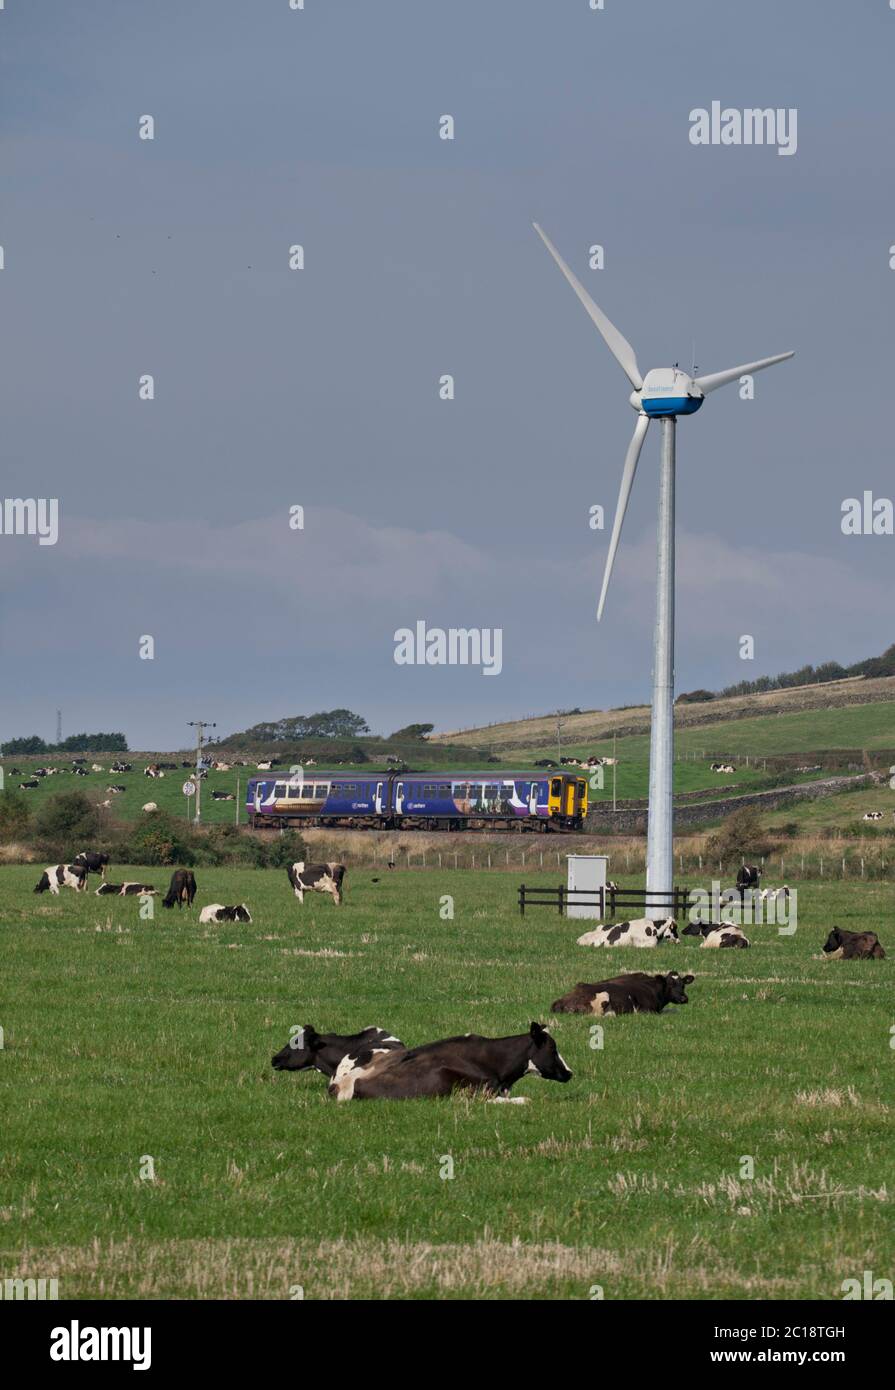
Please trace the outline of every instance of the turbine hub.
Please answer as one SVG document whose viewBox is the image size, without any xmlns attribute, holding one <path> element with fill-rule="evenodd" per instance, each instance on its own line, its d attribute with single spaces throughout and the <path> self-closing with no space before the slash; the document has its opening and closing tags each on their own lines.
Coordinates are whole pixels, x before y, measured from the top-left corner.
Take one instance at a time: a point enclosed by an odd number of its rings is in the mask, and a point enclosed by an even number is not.
<svg viewBox="0 0 895 1390">
<path fill-rule="evenodd" d="M 640 391 L 632 393 L 629 399 L 632 406 L 651 417 L 687 415 L 695 413 L 702 405 L 704 398 L 703 391 L 687 373 L 676 367 L 653 369 L 647 373 Z"/>
</svg>

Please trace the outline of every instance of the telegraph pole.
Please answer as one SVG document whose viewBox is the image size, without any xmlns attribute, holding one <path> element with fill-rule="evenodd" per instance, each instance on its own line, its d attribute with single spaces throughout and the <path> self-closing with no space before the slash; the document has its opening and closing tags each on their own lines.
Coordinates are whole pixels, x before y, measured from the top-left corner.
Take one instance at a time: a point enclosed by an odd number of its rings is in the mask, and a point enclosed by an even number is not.
<svg viewBox="0 0 895 1390">
<path fill-rule="evenodd" d="M 204 732 L 206 728 L 216 728 L 216 722 L 206 721 L 188 721 L 189 726 L 196 729 L 196 805 L 195 822 L 199 822 L 201 818 L 201 790 L 202 780 L 199 775 L 200 771 L 201 751 L 204 738 Z"/>
<path fill-rule="evenodd" d="M 565 721 L 557 718 L 556 725 L 557 747 L 557 759 L 558 763 L 561 763 L 561 730 Z"/>
</svg>

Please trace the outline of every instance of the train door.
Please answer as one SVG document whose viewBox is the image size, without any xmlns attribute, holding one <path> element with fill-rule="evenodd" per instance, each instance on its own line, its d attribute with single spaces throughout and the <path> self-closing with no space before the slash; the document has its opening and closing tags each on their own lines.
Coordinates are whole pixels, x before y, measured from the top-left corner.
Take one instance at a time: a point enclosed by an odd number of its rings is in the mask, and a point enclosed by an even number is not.
<svg viewBox="0 0 895 1390">
<path fill-rule="evenodd" d="M 564 814 L 570 818 L 574 818 L 577 810 L 576 803 L 576 785 L 577 779 L 570 777 L 566 779 L 565 792 L 565 799 Z"/>
<path fill-rule="evenodd" d="M 550 780 L 549 791 L 548 814 L 551 816 L 562 814 L 562 801 L 563 779 L 560 775 L 559 777 L 554 777 Z"/>
<path fill-rule="evenodd" d="M 375 811 L 377 815 L 381 815 L 383 810 L 383 782 L 379 781 L 376 785 L 374 803 Z"/>
<path fill-rule="evenodd" d="M 537 811 L 539 784 L 536 782 L 532 782 L 530 787 L 529 798 L 529 813 L 532 817 L 537 815 Z"/>
<path fill-rule="evenodd" d="M 395 787 L 395 812 L 399 815 L 403 814 L 404 786 L 404 782 L 398 782 Z"/>
</svg>

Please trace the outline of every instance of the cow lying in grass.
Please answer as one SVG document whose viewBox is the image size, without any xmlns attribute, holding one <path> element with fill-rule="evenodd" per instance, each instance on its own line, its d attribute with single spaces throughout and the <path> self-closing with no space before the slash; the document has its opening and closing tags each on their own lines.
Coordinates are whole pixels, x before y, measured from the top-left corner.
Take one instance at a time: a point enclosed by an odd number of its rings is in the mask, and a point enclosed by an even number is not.
<svg viewBox="0 0 895 1390">
<path fill-rule="evenodd" d="M 683 936 L 703 936 L 702 947 L 711 949 L 718 948 L 746 948 L 750 946 L 750 942 L 741 929 L 733 923 L 709 924 L 690 923 L 683 930 Z"/>
<path fill-rule="evenodd" d="M 610 947 L 629 946 L 641 948 L 653 948 L 662 942 L 678 942 L 677 925 L 673 917 L 655 922 L 648 919 L 637 919 L 613 925 L 602 925 L 585 933 L 577 939 L 577 944 L 596 947 L 605 946 Z"/>
<path fill-rule="evenodd" d="M 689 1003 L 685 987 L 696 979 L 691 973 L 683 976 L 674 971 L 667 974 L 651 975 L 639 972 L 630 973 L 592 984 L 580 982 L 570 991 L 551 1005 L 551 1012 L 589 1014 L 601 1017 L 637 1013 L 660 1013 L 669 1003 L 684 1004 Z"/>
<path fill-rule="evenodd" d="M 523 1103 L 525 1098 L 511 1098 L 508 1091 L 528 1072 L 559 1083 L 570 1080 L 572 1074 L 561 1057 L 552 1036 L 540 1023 L 532 1022 L 528 1033 L 495 1039 L 472 1034 L 438 1041 L 415 1048 L 388 1051 L 375 1048 L 345 1057 L 337 1068 L 328 1093 L 338 1101 L 384 1098 L 396 1100 L 444 1096 L 460 1090 L 482 1093 L 491 1100 Z"/>
<path fill-rule="evenodd" d="M 346 868 L 339 863 L 307 864 L 303 861 L 297 861 L 288 867 L 287 872 L 295 897 L 303 904 L 304 894 L 307 890 L 332 894 L 335 905 L 342 905 L 342 884 Z"/>
<path fill-rule="evenodd" d="M 122 896 L 138 895 L 147 896 L 154 896 L 158 891 L 151 885 L 135 882 L 128 882 L 121 884 L 115 884 L 106 882 L 95 891 L 97 896 L 113 895 Z"/>
<path fill-rule="evenodd" d="M 203 908 L 200 913 L 199 920 L 200 924 L 214 922 L 233 921 L 246 922 L 250 923 L 252 919 L 245 904 L 228 906 L 219 904 L 210 904 Z"/>
<path fill-rule="evenodd" d="M 78 891 L 86 891 L 88 870 L 82 865 L 72 863 L 49 866 L 45 869 L 33 891 L 38 894 L 49 890 L 53 895 L 58 895 L 61 886 L 66 886 Z"/>
<path fill-rule="evenodd" d="M 320 1034 L 309 1024 L 293 1034 L 289 1041 L 271 1060 L 272 1068 L 281 1071 L 297 1071 L 315 1069 L 331 1079 L 343 1059 L 349 1057 L 356 1059 L 359 1055 L 392 1050 L 405 1050 L 401 1040 L 381 1028 L 371 1026 L 354 1035 Z"/>
<path fill-rule="evenodd" d="M 835 927 L 831 930 L 823 949 L 823 954 L 829 959 L 885 959 L 885 953 L 875 933 L 870 931 L 862 932 L 853 932 Z"/>
</svg>

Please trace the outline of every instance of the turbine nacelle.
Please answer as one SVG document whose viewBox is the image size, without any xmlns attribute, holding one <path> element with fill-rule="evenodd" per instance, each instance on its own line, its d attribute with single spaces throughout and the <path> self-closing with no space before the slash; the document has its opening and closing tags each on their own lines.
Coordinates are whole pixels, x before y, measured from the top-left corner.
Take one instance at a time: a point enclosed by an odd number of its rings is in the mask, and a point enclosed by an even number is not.
<svg viewBox="0 0 895 1390">
<path fill-rule="evenodd" d="M 676 367 L 652 369 L 648 372 L 640 389 L 632 392 L 628 400 L 632 407 L 652 418 L 694 414 L 701 406 L 705 397 L 701 387 L 688 374 Z"/>
</svg>

